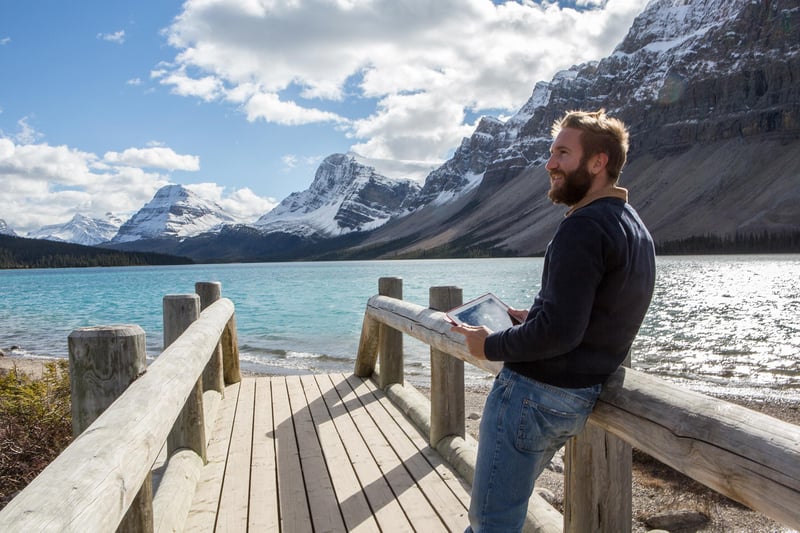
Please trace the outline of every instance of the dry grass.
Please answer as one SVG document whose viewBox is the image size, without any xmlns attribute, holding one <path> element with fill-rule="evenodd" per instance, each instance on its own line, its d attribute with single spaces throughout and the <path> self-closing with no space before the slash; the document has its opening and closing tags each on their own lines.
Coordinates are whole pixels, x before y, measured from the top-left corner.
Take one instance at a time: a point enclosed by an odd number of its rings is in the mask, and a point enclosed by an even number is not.
<svg viewBox="0 0 800 533">
<path fill-rule="evenodd" d="M 70 393 L 70 386 L 66 360 L 46 364 L 40 378 L 34 378 L 14 367 L 6 372 L 0 372 L 0 508 L 2 508 L 64 449 L 72 439 Z"/>
</svg>

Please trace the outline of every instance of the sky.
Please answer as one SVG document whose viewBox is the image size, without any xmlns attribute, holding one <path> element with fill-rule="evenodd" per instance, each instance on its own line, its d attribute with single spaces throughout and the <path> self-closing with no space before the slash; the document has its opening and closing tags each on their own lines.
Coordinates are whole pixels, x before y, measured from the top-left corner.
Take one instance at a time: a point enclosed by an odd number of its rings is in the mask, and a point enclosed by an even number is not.
<svg viewBox="0 0 800 533">
<path fill-rule="evenodd" d="M 353 152 L 374 161 L 377 171 L 420 180 L 451 156 L 463 138 L 471 135 L 481 115 L 509 118 L 528 100 L 537 81 L 549 81 L 558 70 L 609 55 L 648 0 L 188 0 L 184 2 L 169 0 L 0 0 L 0 217 L 21 236 L 45 225 L 64 223 L 77 213 L 100 218 L 109 212 L 125 220 L 144 205 L 166 184 L 181 184 L 221 206 L 244 222 L 255 220 L 293 192 L 307 190 L 321 161 L 330 154 Z"/>
</svg>

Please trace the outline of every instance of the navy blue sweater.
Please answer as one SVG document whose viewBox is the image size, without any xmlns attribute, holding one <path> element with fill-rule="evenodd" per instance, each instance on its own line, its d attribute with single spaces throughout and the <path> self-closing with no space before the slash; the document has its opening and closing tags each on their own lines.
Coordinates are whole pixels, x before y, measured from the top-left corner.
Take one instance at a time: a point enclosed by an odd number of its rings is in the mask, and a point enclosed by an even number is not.
<svg viewBox="0 0 800 533">
<path fill-rule="evenodd" d="M 524 323 L 504 331 L 495 332 L 486 339 L 484 349 L 488 360 L 505 361 L 505 366 L 523 375 L 551 385 L 569 388 L 581 388 L 603 383 L 623 362 L 639 329 L 652 297 L 655 277 L 655 256 L 652 238 L 634 209 L 622 199 L 604 196 L 575 211 L 562 221 L 546 250 L 540 290 Z"/>
</svg>

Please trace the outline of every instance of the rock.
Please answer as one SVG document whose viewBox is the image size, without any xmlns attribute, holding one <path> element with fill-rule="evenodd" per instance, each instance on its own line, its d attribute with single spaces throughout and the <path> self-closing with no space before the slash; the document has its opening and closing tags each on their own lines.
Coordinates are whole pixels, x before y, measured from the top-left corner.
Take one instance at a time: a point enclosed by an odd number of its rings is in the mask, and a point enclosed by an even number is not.
<svg viewBox="0 0 800 533">
<path fill-rule="evenodd" d="M 551 460 L 546 467 L 546 469 L 558 474 L 563 474 L 565 469 L 564 464 L 564 450 L 563 448 L 558 452 L 557 452 Z"/>
<path fill-rule="evenodd" d="M 536 487 L 534 492 L 542 498 L 549 504 L 554 507 L 558 507 L 561 503 L 558 499 L 553 492 L 545 488 Z"/>
<path fill-rule="evenodd" d="M 481 418 L 481 414 L 476 412 L 472 412 L 466 417 L 470 420 L 478 420 Z"/>
<path fill-rule="evenodd" d="M 687 510 L 674 510 L 657 514 L 645 520 L 645 524 L 648 528 L 666 530 L 672 532 L 693 532 L 709 523 L 709 518 L 699 511 Z"/>
</svg>

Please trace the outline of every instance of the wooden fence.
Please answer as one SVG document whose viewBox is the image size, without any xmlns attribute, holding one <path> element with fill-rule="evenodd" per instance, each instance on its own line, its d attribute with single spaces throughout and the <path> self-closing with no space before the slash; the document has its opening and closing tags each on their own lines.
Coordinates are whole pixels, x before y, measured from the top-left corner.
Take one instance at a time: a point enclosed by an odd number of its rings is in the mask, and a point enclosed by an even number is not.
<svg viewBox="0 0 800 533">
<path fill-rule="evenodd" d="M 73 431 L 77 438 L 0 512 L 0 531 L 120 531 L 141 532 L 181 530 L 190 506 L 197 474 L 205 463 L 206 427 L 214 418 L 225 384 L 238 382 L 240 378 L 234 307 L 230 300 L 222 298 L 219 282 L 197 283 L 196 294 L 164 296 L 164 350 L 148 368 L 145 359 L 145 334 L 138 325 L 123 325 L 83 328 L 73 331 L 69 337 Z M 165 465 L 154 493 L 153 467 L 159 463 Z"/>
<path fill-rule="evenodd" d="M 565 513 L 563 517 L 535 494 L 531 499 L 526 530 L 543 532 L 630 531 L 632 526 L 631 505 L 631 445 L 722 494 L 792 528 L 800 528 L 800 428 L 767 415 L 681 388 L 629 368 L 621 368 L 610 378 L 583 434 L 569 441 L 565 456 Z M 494 374 L 500 364 L 476 359 L 468 353 L 462 336 L 453 332 L 442 311 L 462 303 L 461 289 L 454 287 L 432 287 L 429 308 L 402 301 L 402 281 L 398 278 L 382 278 L 379 282 L 379 294 L 369 299 L 365 313 L 355 371 L 358 376 L 370 376 L 378 365 L 380 386 L 398 403 L 407 403 L 407 413 L 429 429 L 430 441 L 471 484 L 474 471 L 475 442 L 464 434 L 464 365 L 465 361 Z M 421 413 L 421 403 L 404 397 L 402 334 L 411 336 L 431 346 L 431 391 L 430 414 Z"/>
</svg>

